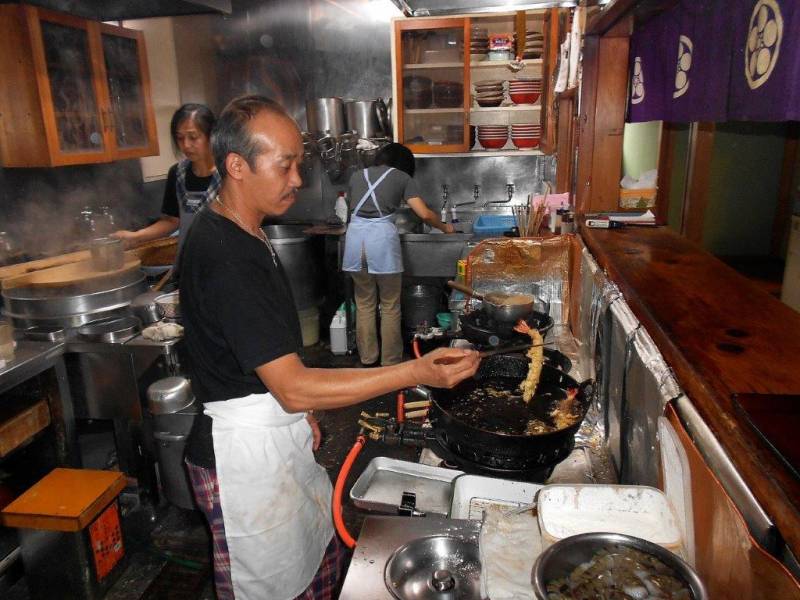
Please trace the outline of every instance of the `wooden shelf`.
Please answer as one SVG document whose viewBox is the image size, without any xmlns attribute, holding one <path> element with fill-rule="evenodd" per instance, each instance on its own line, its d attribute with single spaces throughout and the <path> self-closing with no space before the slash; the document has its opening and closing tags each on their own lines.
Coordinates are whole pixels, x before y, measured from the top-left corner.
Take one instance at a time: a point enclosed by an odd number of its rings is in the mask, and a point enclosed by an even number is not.
<svg viewBox="0 0 800 600">
<path fill-rule="evenodd" d="M 511 61 L 491 61 L 487 59 L 485 60 L 470 63 L 471 69 L 479 69 L 501 67 L 508 67 Z M 539 66 L 543 65 L 543 59 L 539 58 L 540 59 L 526 59 L 521 62 L 526 66 Z"/>
<path fill-rule="evenodd" d="M 529 105 L 516 105 L 492 107 L 474 107 L 470 109 L 470 113 L 494 113 L 517 112 L 529 112 L 527 111 L 536 112 L 541 111 L 541 104 L 531 104 Z"/>
<path fill-rule="evenodd" d="M 415 156 L 419 158 L 446 157 L 468 157 L 491 156 L 497 157 L 506 156 L 536 156 L 545 154 L 539 149 L 526 149 L 522 150 L 516 149 L 510 149 L 488 150 L 480 149 L 482 150 L 474 150 L 467 152 L 441 153 L 415 153 Z"/>
<path fill-rule="evenodd" d="M 419 70 L 430 69 L 453 68 L 464 68 L 464 62 L 442 62 L 440 63 L 412 63 L 403 65 L 403 70 Z"/>
<path fill-rule="evenodd" d="M 404 109 L 405 114 L 409 115 L 420 114 L 444 114 L 463 113 L 465 108 L 429 108 L 425 109 Z"/>
</svg>

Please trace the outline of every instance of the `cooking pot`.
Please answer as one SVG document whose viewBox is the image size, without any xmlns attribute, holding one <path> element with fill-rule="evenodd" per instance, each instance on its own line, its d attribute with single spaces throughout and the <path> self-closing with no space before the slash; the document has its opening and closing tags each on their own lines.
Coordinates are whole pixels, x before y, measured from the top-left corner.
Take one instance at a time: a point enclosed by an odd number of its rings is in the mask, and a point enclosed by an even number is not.
<svg viewBox="0 0 800 600">
<path fill-rule="evenodd" d="M 357 131 L 358 137 L 363 139 L 376 138 L 385 135 L 381 121 L 381 115 L 377 100 L 352 100 L 345 103 L 345 110 L 348 130 Z"/>
<path fill-rule="evenodd" d="M 525 318 L 533 312 L 536 297 L 530 294 L 509 294 L 501 292 L 492 292 L 485 294 L 479 294 L 468 286 L 454 281 L 448 281 L 449 286 L 481 300 L 485 310 L 490 317 L 504 323 L 514 322 Z"/>
<path fill-rule="evenodd" d="M 501 354 L 484 358 L 475 377 L 463 381 L 451 389 L 423 389 L 431 401 L 430 418 L 439 441 L 460 457 L 478 466 L 499 472 L 517 470 L 535 471 L 553 466 L 565 458 L 574 446 L 574 435 L 580 427 L 590 403 L 593 383 L 589 381 L 579 384 L 564 372 L 546 363 L 543 366 L 536 394 L 530 402 L 498 400 L 488 393 L 489 386 L 513 389 L 527 376 L 529 362 L 525 356 L 512 354 Z M 533 418 L 552 424 L 551 412 L 571 389 L 577 389 L 575 412 L 576 420 L 565 428 L 533 435 L 524 433 L 527 422 Z M 474 392 L 487 391 L 482 400 L 475 402 Z"/>
<path fill-rule="evenodd" d="M 318 98 L 306 101 L 306 112 L 308 131 L 318 136 L 328 135 L 335 136 L 340 135 L 346 131 L 346 126 L 344 107 L 342 99 L 337 97 L 331 97 L 327 98 Z"/>
</svg>

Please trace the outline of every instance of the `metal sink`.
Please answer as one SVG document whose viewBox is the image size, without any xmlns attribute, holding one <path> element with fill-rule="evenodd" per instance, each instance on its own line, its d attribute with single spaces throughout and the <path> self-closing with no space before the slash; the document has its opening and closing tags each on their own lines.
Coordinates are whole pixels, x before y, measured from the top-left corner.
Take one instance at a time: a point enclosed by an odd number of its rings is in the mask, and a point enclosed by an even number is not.
<svg viewBox="0 0 800 600">
<path fill-rule="evenodd" d="M 473 233 L 458 233 L 454 234 L 430 233 L 422 234 L 409 233 L 400 235 L 405 275 L 416 277 L 452 277 L 456 275 L 457 262 L 461 257 L 466 245 L 474 239 Z"/>
</svg>

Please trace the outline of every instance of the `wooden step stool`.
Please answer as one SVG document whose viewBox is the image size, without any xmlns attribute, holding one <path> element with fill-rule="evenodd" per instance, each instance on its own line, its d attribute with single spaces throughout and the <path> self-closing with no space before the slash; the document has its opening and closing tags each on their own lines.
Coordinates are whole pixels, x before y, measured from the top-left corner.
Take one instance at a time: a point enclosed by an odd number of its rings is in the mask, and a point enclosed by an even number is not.
<svg viewBox="0 0 800 600">
<path fill-rule="evenodd" d="M 66 598 L 95 600 L 103 597 L 123 569 L 125 553 L 117 497 L 126 485 L 126 478 L 122 472 L 78 469 L 56 468 L 2 510 L 0 517 L 4 526 L 19 528 L 19 538 L 26 578 L 31 597 L 39 599 Z"/>
</svg>

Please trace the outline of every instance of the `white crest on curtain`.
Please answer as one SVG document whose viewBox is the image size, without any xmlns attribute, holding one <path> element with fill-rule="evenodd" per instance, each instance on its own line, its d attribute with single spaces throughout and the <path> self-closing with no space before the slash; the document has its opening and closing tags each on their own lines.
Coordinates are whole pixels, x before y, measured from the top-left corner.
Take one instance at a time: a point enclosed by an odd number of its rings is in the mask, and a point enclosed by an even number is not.
<svg viewBox="0 0 800 600">
<path fill-rule="evenodd" d="M 673 93 L 673 98 L 677 98 L 683 95 L 688 91 L 690 82 L 689 71 L 692 65 L 693 49 L 693 44 L 690 38 L 684 35 L 680 35 L 679 39 L 675 81 L 675 89 Z"/>
<path fill-rule="evenodd" d="M 750 89 L 756 89 L 765 83 L 771 75 L 778 60 L 784 25 L 780 7 L 775 0 L 759 0 L 754 7 L 750 20 L 749 29 L 745 51 L 745 75 Z"/>
<path fill-rule="evenodd" d="M 631 86 L 631 104 L 639 104 L 645 99 L 645 92 L 644 75 L 640 57 L 635 57 Z"/>
</svg>

